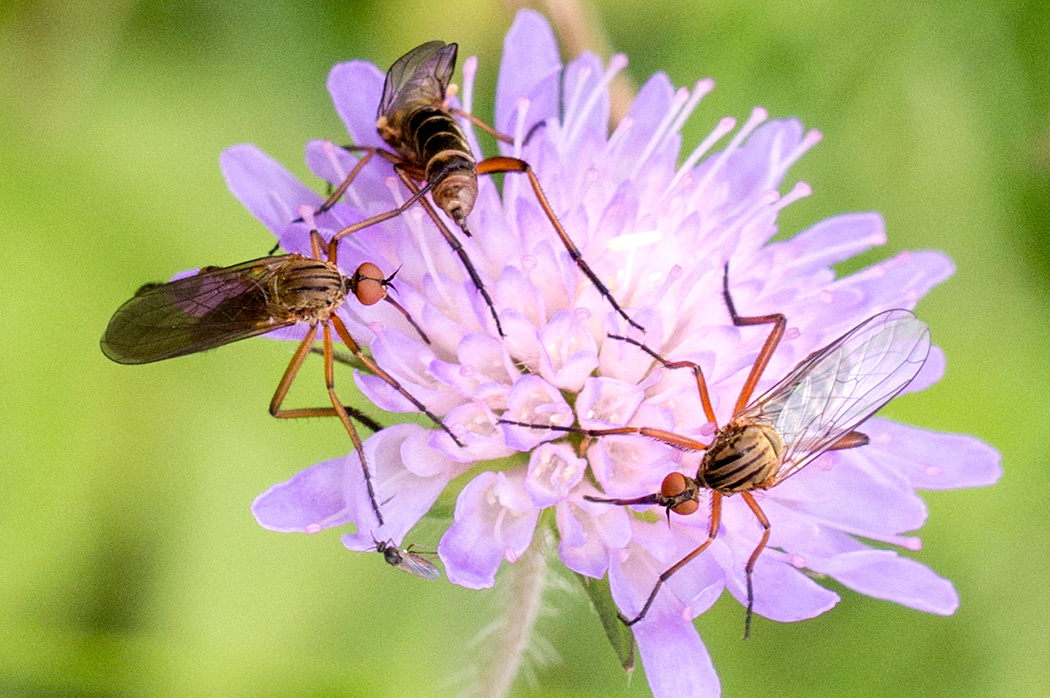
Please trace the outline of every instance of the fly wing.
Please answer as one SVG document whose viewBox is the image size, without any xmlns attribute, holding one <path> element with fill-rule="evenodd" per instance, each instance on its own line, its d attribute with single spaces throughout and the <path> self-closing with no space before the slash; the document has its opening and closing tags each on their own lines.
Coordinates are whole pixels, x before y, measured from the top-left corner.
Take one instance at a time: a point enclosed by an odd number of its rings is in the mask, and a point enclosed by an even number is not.
<svg viewBox="0 0 1050 698">
<path fill-rule="evenodd" d="M 401 561 L 396 567 L 428 581 L 435 581 L 441 579 L 441 574 L 438 568 L 428 560 L 420 555 L 406 550 L 400 550 Z"/>
<path fill-rule="evenodd" d="M 206 268 L 197 274 L 170 282 L 144 286 L 113 315 L 101 341 L 102 352 L 111 360 L 124 364 L 142 364 L 202 351 L 292 324 L 294 320 L 272 318 L 269 302 L 269 281 L 290 256 L 286 255 L 260 259 L 225 268 Z"/>
<path fill-rule="evenodd" d="M 800 363 L 789 375 L 743 410 L 737 417 L 771 425 L 784 441 L 782 464 L 777 476 L 778 482 L 798 471 L 870 417 L 906 387 L 921 369 L 930 349 L 929 327 L 908 310 L 894 309 L 873 316 Z"/>
<path fill-rule="evenodd" d="M 422 103 L 439 103 L 444 100 L 446 91 L 454 70 L 457 52 L 457 43 L 447 44 L 441 41 L 431 41 L 415 48 L 396 61 L 387 73 L 386 79 L 377 117 L 386 116 L 393 120 L 392 115 L 406 108 Z"/>
</svg>

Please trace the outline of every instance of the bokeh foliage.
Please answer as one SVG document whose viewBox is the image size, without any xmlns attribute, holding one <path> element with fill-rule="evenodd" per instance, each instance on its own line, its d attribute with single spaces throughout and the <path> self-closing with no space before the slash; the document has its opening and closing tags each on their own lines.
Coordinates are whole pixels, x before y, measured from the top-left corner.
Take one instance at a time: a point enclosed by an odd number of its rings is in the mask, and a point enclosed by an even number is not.
<svg viewBox="0 0 1050 698">
<path fill-rule="evenodd" d="M 227 192 L 217 165 L 218 154 L 231 143 L 254 142 L 303 177 L 302 150 L 306 138 L 345 138 L 323 86 L 331 64 L 356 57 L 386 66 L 407 49 L 432 38 L 459 41 L 462 55 L 479 54 L 478 113 L 489 114 L 501 41 L 513 11 L 497 2 L 268 2 L 14 0 L 0 6 L 0 357 L 0 696 L 393 696 L 454 694 L 475 651 L 470 639 L 494 616 L 501 597 L 394 574 L 375 556 L 345 552 L 333 530 L 313 537 L 277 535 L 257 528 L 247 508 L 255 494 L 312 462 L 348 451 L 337 424 L 275 422 L 265 408 L 291 348 L 260 340 L 149 367 L 118 367 L 100 355 L 98 339 L 112 311 L 141 284 L 189 267 L 242 261 L 265 253 L 273 239 Z M 932 429 L 974 433 L 1002 450 L 1006 476 L 995 489 L 931 493 L 921 560 L 957 583 L 963 606 L 950 619 L 927 615 L 847 592 L 836 609 L 810 622 L 782 625 L 758 619 L 749 642 L 739 641 L 743 610 L 725 597 L 697 622 L 730 696 L 1037 696 L 1050 681 L 1049 510 L 1042 444 L 1050 441 L 1047 356 L 1050 193 L 1050 10 L 1042 2 L 686 2 L 621 0 L 597 3 L 611 46 L 631 56 L 630 75 L 638 81 L 660 69 L 684 86 L 710 74 L 720 85 L 687 124 L 685 143 L 696 143 L 724 113 L 744 117 L 755 103 L 824 131 L 825 140 L 790 173 L 813 184 L 815 195 L 790 207 L 781 220 L 784 235 L 838 212 L 877 209 L 886 217 L 891 242 L 850 269 L 903 249 L 939 248 L 953 256 L 958 273 L 918 306 L 948 357 L 948 373 L 934 388 L 891 405 L 890 415 Z M 646 695 L 644 680 L 628 685 L 583 594 L 554 591 L 541 630 L 563 659 L 539 674 L 542 695 Z M 300 405 L 325 403 L 319 379 L 306 379 L 291 396 Z M 416 542 L 435 543 L 438 530 L 422 527 Z"/>
</svg>

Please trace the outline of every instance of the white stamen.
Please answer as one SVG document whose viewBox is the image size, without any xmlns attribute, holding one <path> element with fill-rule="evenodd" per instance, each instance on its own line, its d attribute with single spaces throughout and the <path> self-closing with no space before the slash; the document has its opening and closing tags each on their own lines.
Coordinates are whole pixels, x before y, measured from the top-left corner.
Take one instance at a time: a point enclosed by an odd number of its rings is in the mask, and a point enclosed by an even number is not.
<svg viewBox="0 0 1050 698">
<path fill-rule="evenodd" d="M 633 278 L 633 263 L 636 252 L 639 248 L 656 244 L 663 238 L 663 234 L 659 229 L 641 232 L 625 234 L 612 239 L 607 244 L 609 249 L 615 251 L 628 251 L 627 257 L 622 268 L 616 275 L 627 286 Z"/>
<path fill-rule="evenodd" d="M 917 537 L 903 536 L 898 538 L 898 544 L 905 549 L 913 551 L 917 551 L 921 549 L 921 539 Z"/>
<path fill-rule="evenodd" d="M 633 118 L 629 116 L 625 116 L 619 123 L 604 146 L 600 157 L 603 159 L 608 159 L 613 157 L 630 131 L 635 122 Z"/>
<path fill-rule="evenodd" d="M 795 149 L 788 153 L 783 159 L 778 161 L 774 176 L 778 179 L 804 154 L 822 140 L 822 134 L 819 130 L 813 129 L 805 134 Z"/>
<path fill-rule="evenodd" d="M 776 210 L 772 208 L 781 198 L 780 193 L 774 189 L 770 189 L 763 192 L 757 199 L 751 202 L 750 206 L 734 219 L 735 211 L 729 213 L 726 217 L 730 221 L 718 238 L 719 244 L 732 244 L 734 248 L 739 245 L 742 231 L 749 226 L 761 225 L 765 221 L 776 215 L 770 212 Z"/>
<path fill-rule="evenodd" d="M 584 66 L 577 74 L 573 92 L 565 103 L 562 136 L 559 142 L 560 147 L 564 149 L 568 148 L 570 143 L 568 135 L 574 128 L 574 121 L 576 120 L 577 108 L 583 93 L 583 90 L 592 71 L 590 66 Z"/>
<path fill-rule="evenodd" d="M 744 140 L 754 129 L 768 118 L 768 113 L 764 108 L 756 107 L 752 111 L 748 119 L 723 151 L 717 155 L 711 167 L 698 182 L 695 191 L 694 198 L 699 199 L 712 179 L 722 168 L 728 159 L 739 147 Z"/>
<path fill-rule="evenodd" d="M 320 532 L 323 528 L 321 524 L 317 523 L 312 523 L 305 526 L 304 532 L 308 534 L 315 534 Z"/>
<path fill-rule="evenodd" d="M 655 129 L 650 139 L 631 172 L 630 177 L 635 177 L 642 166 L 651 154 L 662 141 L 666 131 L 678 112 L 689 99 L 689 92 L 684 88 L 679 88 L 676 92 L 667 113 Z"/>
<path fill-rule="evenodd" d="M 777 202 L 774 206 L 775 211 L 779 211 L 794 202 L 812 195 L 812 188 L 808 183 L 799 181 L 795 184 L 792 189 Z"/>
<path fill-rule="evenodd" d="M 682 88 L 677 91 L 671 105 L 669 112 L 657 129 L 642 155 L 636 163 L 630 176 L 635 177 L 651 154 L 664 143 L 666 139 L 678 131 L 694 110 L 702 97 L 711 92 L 714 87 L 714 81 L 708 77 L 695 83 L 693 90 L 689 92 Z"/>
<path fill-rule="evenodd" d="M 610 59 L 609 64 L 600 81 L 591 92 L 587 100 L 581 109 L 579 114 L 575 115 L 567 134 L 563 140 L 564 147 L 570 147 L 575 141 L 579 135 L 587 118 L 602 97 L 607 95 L 609 86 L 617 74 L 626 67 L 628 60 L 624 54 L 615 54 Z M 581 72 L 581 83 L 583 76 Z"/>
<path fill-rule="evenodd" d="M 714 144 L 736 127 L 736 119 L 728 116 L 722 118 L 714 129 L 708 135 L 690 154 L 679 168 L 673 180 L 667 188 L 663 199 L 667 198 L 681 180 L 691 173 L 694 166 L 710 149 Z"/>
<path fill-rule="evenodd" d="M 515 125 L 513 155 L 520 160 L 524 143 L 525 121 L 530 105 L 530 99 L 522 97 L 517 100 L 517 117 Z"/>
<path fill-rule="evenodd" d="M 455 307 L 453 296 L 442 280 L 442 275 L 438 273 L 432 251 L 432 246 L 426 243 L 422 222 L 424 211 L 423 206 L 412 206 L 398 218 L 405 222 L 415 241 L 415 248 L 422 254 L 427 271 L 431 278 L 437 291 L 441 295 L 443 304 L 449 307 Z M 397 206 L 404 204 L 404 198 L 398 185 L 399 181 L 396 177 L 390 177 L 386 179 L 386 183 L 391 192 Z M 438 305 L 431 300 L 432 305 Z"/>
<path fill-rule="evenodd" d="M 342 149 L 337 146 L 331 141 L 325 141 L 323 145 L 324 154 L 332 167 L 337 177 L 336 186 L 341 185 L 348 173 L 339 160 L 338 153 Z M 359 195 L 351 185 L 342 195 L 349 198 L 353 206 L 360 211 L 365 211 L 364 204 Z"/>
<path fill-rule="evenodd" d="M 308 205 L 300 205 L 298 208 L 299 217 L 303 219 L 303 220 L 311 230 L 317 230 L 313 207 Z"/>
<path fill-rule="evenodd" d="M 674 121 L 668 131 L 668 136 L 679 132 L 702 98 L 713 91 L 715 84 L 714 80 L 710 78 L 705 78 L 696 82 L 688 101 Z"/>
<path fill-rule="evenodd" d="M 461 97 L 462 108 L 464 112 L 472 114 L 472 97 L 475 78 L 478 64 L 477 56 L 471 55 L 463 63 L 462 69 L 463 75 Z"/>
<path fill-rule="evenodd" d="M 683 275 L 684 271 L 680 265 L 674 264 L 666 274 L 662 274 L 658 272 L 651 274 L 650 282 L 660 282 L 662 277 L 662 282 L 652 295 L 650 304 L 654 306 L 659 306 L 663 304 L 663 300 L 673 284 Z"/>
</svg>

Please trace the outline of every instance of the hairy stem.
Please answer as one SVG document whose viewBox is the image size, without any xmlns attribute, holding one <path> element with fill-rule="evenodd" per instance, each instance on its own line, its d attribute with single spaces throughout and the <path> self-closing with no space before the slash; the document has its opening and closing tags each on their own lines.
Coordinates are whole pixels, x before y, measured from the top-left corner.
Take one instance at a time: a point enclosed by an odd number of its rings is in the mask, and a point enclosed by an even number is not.
<svg viewBox="0 0 1050 698">
<path fill-rule="evenodd" d="M 517 562 L 506 567 L 502 583 L 507 594 L 502 606 L 503 615 L 495 621 L 491 634 L 489 648 L 478 671 L 479 688 L 478 695 L 487 698 L 503 698 L 508 695 L 515 679 L 524 667 L 537 620 L 541 612 L 548 571 L 548 556 L 552 541 L 551 531 L 541 527 L 537 532 L 533 544 Z"/>
</svg>

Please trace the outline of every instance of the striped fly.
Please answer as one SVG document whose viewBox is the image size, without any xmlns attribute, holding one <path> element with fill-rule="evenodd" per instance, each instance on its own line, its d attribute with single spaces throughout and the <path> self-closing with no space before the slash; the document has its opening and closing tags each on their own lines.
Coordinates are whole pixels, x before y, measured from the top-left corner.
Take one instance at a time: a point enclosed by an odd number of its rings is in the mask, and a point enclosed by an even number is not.
<svg viewBox="0 0 1050 698">
<path fill-rule="evenodd" d="M 404 396 L 459 443 L 440 420 L 372 360 L 353 339 L 337 313 L 349 294 L 368 306 L 385 299 L 408 317 L 408 313 L 385 292 L 391 279 L 382 277 L 377 265 L 363 263 L 352 277 L 343 276 L 333 257 L 321 259 L 322 236 L 311 231 L 314 258 L 296 254 L 266 257 L 227 267 L 205 267 L 196 274 L 165 283 L 147 284 L 113 314 L 100 343 L 104 355 L 120 364 L 144 364 L 203 351 L 299 323 L 309 326 L 283 376 L 270 403 L 270 413 L 277 418 L 336 416 L 342 421 L 360 458 L 372 507 L 381 524 L 383 520 L 377 503 L 363 447 L 351 416 L 375 431 L 380 425 L 356 410 L 343 405 L 334 391 L 332 329 L 361 364 Z M 282 409 L 282 403 L 307 354 L 311 351 L 320 328 L 323 342 L 325 380 L 332 407 Z"/>
<path fill-rule="evenodd" d="M 769 324 L 774 326 L 756 359 L 735 404 L 731 418 L 715 432 L 709 443 L 654 427 L 623 427 L 598 430 L 508 422 L 504 423 L 597 436 L 639 434 L 686 451 L 705 451 L 695 478 L 674 471 L 663 479 L 660 492 L 626 500 L 586 496 L 587 500 L 626 506 L 659 505 L 669 514 L 690 515 L 698 510 L 701 490 L 710 490 L 710 525 L 707 540 L 661 574 L 640 611 L 632 618 L 621 615 L 621 620 L 631 626 L 645 616 L 664 582 L 703 552 L 716 537 L 721 519 L 722 498 L 739 493 L 761 525 L 763 532 L 745 567 L 748 599 L 744 637 L 749 635 L 753 604 L 752 572 L 770 536 L 770 523 L 752 493 L 774 487 L 826 452 L 867 445 L 868 437 L 855 429 L 908 386 L 922 368 L 930 348 L 929 327 L 908 310 L 894 309 L 875 314 L 804 360 L 769 390 L 751 402 L 751 397 L 787 326 L 783 313 L 745 318 L 737 314 L 729 291 L 728 266 L 723 285 L 723 296 L 734 326 Z M 666 369 L 688 368 L 694 373 L 707 422 L 718 425 L 701 366 L 691 361 L 668 361 L 637 340 L 609 335 L 643 350 Z"/>
<path fill-rule="evenodd" d="M 362 158 L 317 212 L 325 212 L 340 199 L 365 163 L 376 155 L 392 163 L 398 175 L 413 195 L 397 208 L 341 229 L 330 243 L 333 247 L 340 238 L 399 214 L 417 201 L 421 203 L 463 265 L 474 285 L 484 298 L 500 336 L 504 333 L 495 306 L 480 276 L 463 247 L 423 196 L 429 191 L 434 202 L 469 236 L 467 218 L 473 209 L 478 192 L 477 176 L 500 173 L 523 173 L 528 176 L 533 193 L 563 245 L 580 269 L 621 316 L 633 327 L 642 329 L 619 305 L 606 286 L 591 269 L 555 214 L 531 166 L 520 158 L 497 156 L 477 161 L 456 118 L 465 118 L 500 141 L 513 143 L 513 138 L 497 131 L 479 119 L 449 105 L 450 86 L 457 55 L 457 44 L 432 41 L 414 48 L 396 61 L 387 73 L 376 121 L 377 131 L 394 152 L 367 146 L 346 146 L 347 151 L 364 153 Z M 529 135 L 543 125 L 541 121 L 530 130 Z"/>
</svg>

